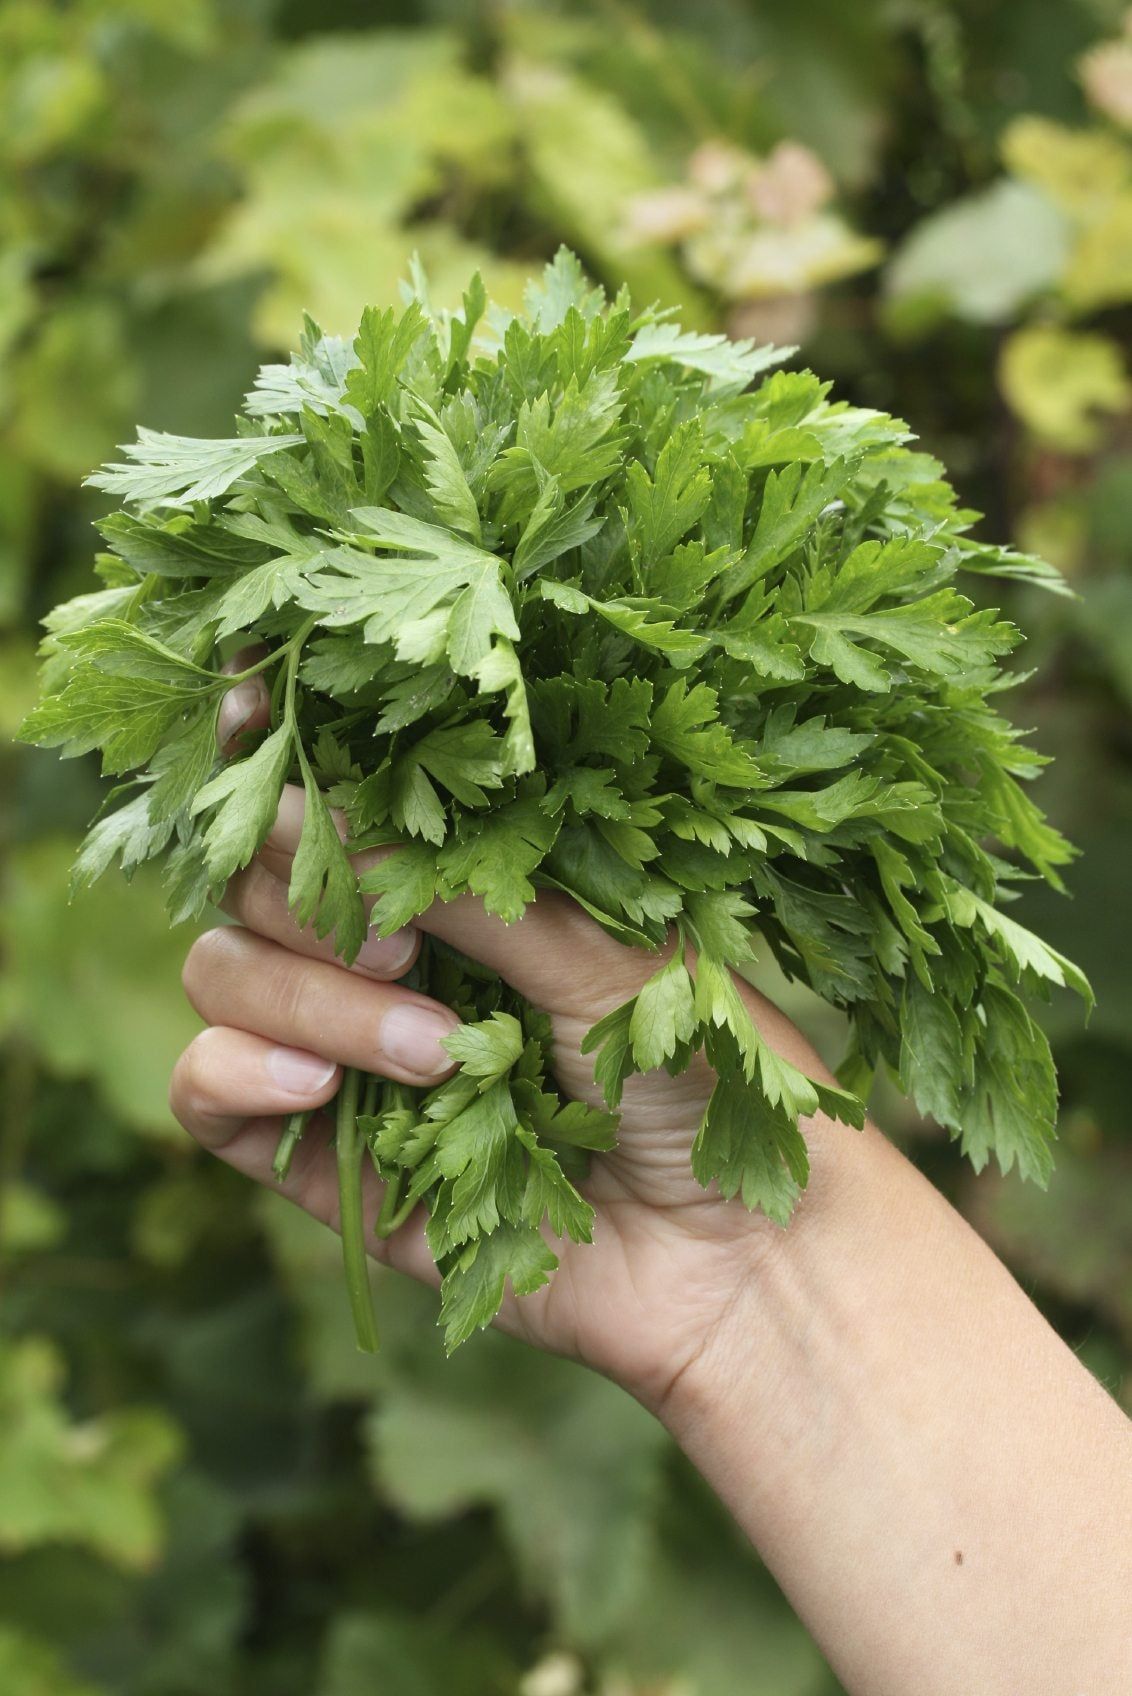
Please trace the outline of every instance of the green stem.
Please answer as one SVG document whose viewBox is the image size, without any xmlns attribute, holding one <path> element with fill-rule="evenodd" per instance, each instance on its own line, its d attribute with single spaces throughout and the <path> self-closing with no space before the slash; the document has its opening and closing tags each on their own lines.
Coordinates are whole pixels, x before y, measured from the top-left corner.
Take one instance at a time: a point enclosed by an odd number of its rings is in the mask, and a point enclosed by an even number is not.
<svg viewBox="0 0 1132 1696">
<path fill-rule="evenodd" d="M 276 723 L 277 698 L 281 680 L 285 680 L 287 719 L 294 724 L 294 703 L 297 672 L 303 646 L 317 622 L 317 615 L 311 615 L 282 647 L 273 649 L 244 670 L 216 678 L 216 687 L 222 686 L 225 691 L 244 681 L 260 674 L 282 660 L 286 663 L 277 675 L 272 688 L 272 725 Z"/>
<path fill-rule="evenodd" d="M 283 690 L 285 679 L 285 667 L 280 667 L 273 680 L 270 692 L 269 723 L 272 731 L 278 730 L 281 722 L 280 713 L 280 700 Z"/>
<path fill-rule="evenodd" d="M 345 1274 L 358 1348 L 372 1354 L 378 1347 L 378 1336 L 372 1300 L 366 1251 L 361 1179 L 364 1144 L 357 1125 L 360 1075 L 356 1068 L 346 1068 L 337 1099 L 336 1152 L 339 1183 L 340 1226 Z"/>
<path fill-rule="evenodd" d="M 286 721 L 294 728 L 296 719 L 295 708 L 295 699 L 299 664 L 303 646 L 317 623 L 317 615 L 311 615 L 288 641 L 286 648 L 286 678 L 284 712 Z"/>
<path fill-rule="evenodd" d="M 260 674 L 282 659 L 290 655 L 291 642 L 271 650 L 257 661 L 241 671 L 223 675 L 224 687 L 229 688 L 243 681 Z"/>
<path fill-rule="evenodd" d="M 415 1209 L 416 1199 L 410 1196 L 401 1202 L 401 1193 L 405 1174 L 403 1170 L 398 1170 L 386 1186 L 374 1231 L 376 1236 L 383 1240 L 393 1235 L 405 1222 Z"/>
<path fill-rule="evenodd" d="M 283 1128 L 273 1162 L 273 1175 L 280 1184 L 285 1181 L 289 1173 L 294 1153 L 310 1119 L 312 1110 L 303 1110 L 286 1115 Z"/>
</svg>

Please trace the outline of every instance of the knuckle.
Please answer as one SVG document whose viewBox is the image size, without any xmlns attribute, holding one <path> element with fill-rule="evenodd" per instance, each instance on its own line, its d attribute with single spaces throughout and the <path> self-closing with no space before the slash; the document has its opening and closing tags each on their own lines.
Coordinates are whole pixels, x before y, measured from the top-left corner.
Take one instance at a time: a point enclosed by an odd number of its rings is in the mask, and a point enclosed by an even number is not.
<svg viewBox="0 0 1132 1696">
<path fill-rule="evenodd" d="M 236 875 L 227 885 L 221 904 L 223 910 L 249 928 L 259 930 L 277 909 L 276 893 L 283 895 L 282 885 L 254 860 L 246 869 Z"/>
<path fill-rule="evenodd" d="M 201 1000 L 218 977 L 230 968 L 234 954 L 242 948 L 240 931 L 232 927 L 218 926 L 201 934 L 191 945 L 182 970 L 182 982 L 189 1000 L 199 1012 Z"/>
<path fill-rule="evenodd" d="M 308 965 L 299 957 L 281 952 L 281 957 L 271 963 L 263 973 L 257 985 L 256 1000 L 258 1005 L 266 1009 L 273 1027 L 289 1031 L 302 1026 L 304 1009 L 309 1011 L 312 974 Z"/>
<path fill-rule="evenodd" d="M 186 1073 L 186 1050 L 177 1060 L 171 1073 L 168 1091 L 168 1105 L 175 1119 L 184 1126 L 185 1122 Z"/>
<path fill-rule="evenodd" d="M 169 1092 L 170 1108 L 180 1123 L 187 1126 L 192 1120 L 202 1118 L 215 1111 L 215 1060 L 216 1032 L 208 1030 L 199 1034 L 180 1055 L 173 1070 Z"/>
<path fill-rule="evenodd" d="M 285 1038 L 310 1024 L 323 988 L 317 973 L 324 968 L 242 925 L 227 925 L 206 931 L 192 944 L 182 975 L 186 992 L 195 1010 L 210 1024 L 236 1026 L 243 1030 Z"/>
</svg>

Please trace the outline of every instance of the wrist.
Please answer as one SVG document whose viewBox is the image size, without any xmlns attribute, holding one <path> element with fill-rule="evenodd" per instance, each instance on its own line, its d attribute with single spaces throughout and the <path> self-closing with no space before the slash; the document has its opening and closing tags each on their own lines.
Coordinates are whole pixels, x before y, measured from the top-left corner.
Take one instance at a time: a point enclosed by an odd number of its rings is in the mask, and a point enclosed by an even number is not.
<svg viewBox="0 0 1132 1696">
<path fill-rule="evenodd" d="M 680 1444 L 692 1454 L 706 1430 L 732 1419 L 794 1422 L 788 1403 L 821 1353 L 838 1348 L 855 1323 L 862 1262 L 883 1235 L 889 1254 L 898 1256 L 900 1239 L 924 1229 L 923 1210 L 950 1209 L 902 1155 L 871 1124 L 859 1132 L 821 1117 L 806 1130 L 811 1162 L 810 1181 L 789 1224 L 783 1229 L 762 1218 L 739 1213 L 738 1204 L 719 1203 L 732 1226 L 742 1219 L 742 1230 L 732 1241 L 738 1273 L 707 1319 L 696 1347 L 673 1363 L 662 1393 L 648 1404 Z"/>
<path fill-rule="evenodd" d="M 1049 1688 L 1049 1668 L 1064 1668 L 1058 1688 L 1109 1691 L 1118 1646 L 1127 1640 L 1127 1424 L 970 1227 L 880 1135 L 814 1128 L 814 1181 L 789 1228 L 750 1261 L 746 1277 L 656 1411 L 753 1543 L 846 1688 L 890 1696 L 913 1688 L 933 1696 L 969 1689 Z"/>
</svg>

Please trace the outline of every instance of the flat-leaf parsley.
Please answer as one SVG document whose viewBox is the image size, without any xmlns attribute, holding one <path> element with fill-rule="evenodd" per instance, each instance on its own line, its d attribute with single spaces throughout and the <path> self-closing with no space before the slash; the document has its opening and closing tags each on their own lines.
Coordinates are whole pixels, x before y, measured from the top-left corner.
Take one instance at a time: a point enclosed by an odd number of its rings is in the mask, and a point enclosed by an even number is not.
<svg viewBox="0 0 1132 1696">
<path fill-rule="evenodd" d="M 420 979 L 467 1021 L 447 1045 L 459 1072 L 431 1092 L 346 1074 L 337 1133 L 347 1275 L 362 1343 L 373 1345 L 360 1199 L 360 1163 L 371 1158 L 387 1185 L 379 1232 L 425 1202 L 450 1348 L 492 1319 L 508 1282 L 519 1295 L 543 1285 L 557 1262 L 542 1232 L 586 1241 L 593 1214 L 577 1185 L 591 1153 L 611 1147 L 624 1078 L 705 1051 L 718 1076 L 691 1155 L 696 1177 L 785 1223 L 808 1173 L 799 1119 L 820 1110 L 857 1126 L 862 1092 L 879 1064 L 982 1165 L 990 1155 L 1042 1182 L 1050 1171 L 1057 1091 L 1048 1046 L 1021 996 L 1086 983 L 1075 967 L 999 910 L 1022 874 L 1057 879 L 1071 852 L 1024 787 L 1043 763 L 995 708 L 1016 628 L 959 591 L 961 573 L 1059 583 L 1042 563 L 974 540 L 941 470 L 892 418 L 835 401 L 813 373 L 781 370 L 783 351 L 680 330 L 665 314 L 606 299 L 562 250 L 515 317 L 490 309 L 475 277 L 457 314 L 433 313 L 418 273 L 403 312 L 368 310 L 352 346 L 308 324 L 298 357 L 262 370 L 232 440 L 200 441 L 146 431 L 91 482 L 123 503 L 102 525 L 101 588 L 49 615 L 45 694 L 23 734 L 72 756 L 96 748 L 121 784 L 80 850 L 75 883 L 164 854 L 173 916 L 194 915 L 261 846 L 286 780 L 302 783 L 308 804 L 289 895 L 297 916 L 353 959 L 370 921 L 384 934 L 468 890 L 510 923 L 543 886 L 566 891 L 620 942 L 676 951 L 585 1039 L 610 1112 L 562 1100 L 550 1078 L 547 1021 L 484 970 L 433 944 Z M 733 982 L 754 958 L 756 933 L 787 972 L 848 1013 L 853 1041 L 838 1090 L 809 1079 L 766 1046 Z M 265 644 L 273 724 L 253 750 L 225 764 L 215 752 L 222 655 L 237 639 Z M 344 808 L 352 842 L 401 844 L 359 883 L 328 808 Z M 303 1118 L 287 1123 L 275 1165 L 285 1173 Z"/>
</svg>

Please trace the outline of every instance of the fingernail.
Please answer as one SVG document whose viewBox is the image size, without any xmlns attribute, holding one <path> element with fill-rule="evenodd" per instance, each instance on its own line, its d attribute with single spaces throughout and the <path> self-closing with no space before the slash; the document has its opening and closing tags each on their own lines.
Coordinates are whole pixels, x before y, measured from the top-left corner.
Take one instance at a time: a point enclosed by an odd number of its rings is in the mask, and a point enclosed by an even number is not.
<svg viewBox="0 0 1132 1696">
<path fill-rule="evenodd" d="M 407 966 L 414 953 L 416 945 L 416 933 L 411 927 L 405 927 L 383 938 L 373 932 L 369 933 L 358 954 L 356 963 L 384 977 L 395 977 Z"/>
<path fill-rule="evenodd" d="M 218 743 L 222 749 L 244 728 L 263 700 L 262 684 L 250 679 L 235 686 L 225 695 L 220 707 L 217 724 L 217 737 Z"/>
<path fill-rule="evenodd" d="M 336 1070 L 335 1064 L 308 1052 L 286 1047 L 276 1047 L 267 1056 L 267 1069 L 274 1082 L 283 1090 L 298 1097 L 305 1097 L 323 1088 L 330 1080 Z"/>
<path fill-rule="evenodd" d="M 422 1076 L 432 1076 L 451 1067 L 452 1062 L 439 1043 L 457 1027 L 458 1022 L 453 1016 L 440 1010 L 411 1003 L 402 1003 L 389 1011 L 384 1018 L 381 1030 L 381 1043 L 386 1057 L 402 1068 Z"/>
</svg>

